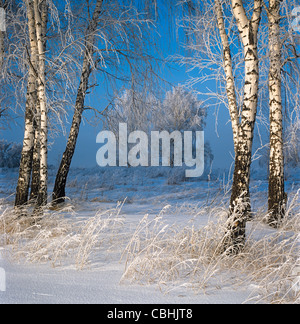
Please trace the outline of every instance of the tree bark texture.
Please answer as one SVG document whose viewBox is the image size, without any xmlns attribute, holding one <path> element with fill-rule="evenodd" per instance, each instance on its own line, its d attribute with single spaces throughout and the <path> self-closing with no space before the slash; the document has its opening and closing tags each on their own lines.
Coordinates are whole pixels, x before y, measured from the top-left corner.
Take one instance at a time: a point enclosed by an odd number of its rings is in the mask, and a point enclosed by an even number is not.
<svg viewBox="0 0 300 324">
<path fill-rule="evenodd" d="M 286 196 L 285 190 L 284 173 L 283 126 L 282 87 L 281 82 L 282 52 L 280 36 L 280 0 L 270 0 L 268 12 L 269 24 L 269 40 L 270 62 L 269 80 L 270 112 L 270 163 L 269 186 L 269 192 L 268 205 L 270 218 L 269 219 L 269 224 L 274 227 L 277 227 L 285 214 Z"/>
<path fill-rule="evenodd" d="M 34 142 L 33 152 L 32 163 L 32 176 L 31 183 L 30 200 L 35 200 L 38 198 L 40 179 L 40 150 L 39 129 L 36 120 L 34 120 L 35 135 Z"/>
</svg>

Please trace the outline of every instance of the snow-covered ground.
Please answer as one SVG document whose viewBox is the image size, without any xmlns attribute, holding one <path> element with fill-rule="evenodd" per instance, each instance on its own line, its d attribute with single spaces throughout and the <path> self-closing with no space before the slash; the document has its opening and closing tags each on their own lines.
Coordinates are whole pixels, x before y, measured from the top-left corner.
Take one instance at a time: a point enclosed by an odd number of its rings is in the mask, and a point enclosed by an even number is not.
<svg viewBox="0 0 300 324">
<path fill-rule="evenodd" d="M 131 266 L 139 272 L 147 257 L 155 270 L 157 251 L 146 254 L 142 251 L 134 255 L 137 250 L 136 245 L 141 244 L 141 251 L 145 241 L 163 244 L 157 248 L 161 250 L 165 242 L 173 242 L 169 237 L 185 228 L 187 232 L 197 234 L 200 229 L 215 220 L 214 210 L 207 206 L 218 205 L 220 211 L 223 207 L 224 196 L 230 187 L 227 181 L 221 175 L 210 181 L 182 182 L 182 172 L 169 170 L 166 175 L 162 169 L 154 170 L 133 169 L 85 170 L 76 169 L 71 172 L 67 190 L 70 200 L 63 211 L 47 211 L 46 215 L 57 227 L 54 231 L 67 234 L 67 238 L 62 239 L 48 227 L 42 228 L 52 241 L 47 246 L 37 237 L 34 245 L 22 238 L 17 243 L 7 242 L 5 235 L 0 241 L 4 249 L 0 250 L 0 266 L 5 272 L 6 291 L 0 293 L 0 303 L 93 303 L 116 304 L 191 304 L 214 303 L 238 303 L 263 301 L 260 282 L 243 280 L 246 274 L 233 272 L 211 270 L 212 274 L 203 273 L 208 279 L 200 284 L 203 278 L 194 276 L 192 280 L 184 281 L 190 274 L 188 264 L 191 260 L 183 261 L 182 274 L 167 281 L 163 276 L 164 268 L 160 280 L 135 273 L 124 277 L 125 271 Z M 17 176 L 17 172 L 8 172 L 3 169 L 0 173 L 0 214 L 12 207 Z M 266 208 L 267 184 L 264 180 L 254 180 L 252 186 L 253 209 L 261 213 Z M 254 235 L 260 236 L 269 235 L 273 231 L 261 223 Z M 287 183 L 288 193 L 295 194 L 299 188 L 299 179 Z M 57 257 L 60 246 L 67 246 L 67 254 Z M 53 185 L 54 171 L 50 175 L 50 190 Z M 162 222 L 157 225 L 151 225 L 157 218 Z M 115 209 L 118 203 L 126 201 L 122 207 Z M 137 227 L 144 225 L 143 231 L 136 231 Z M 168 205 L 169 207 L 161 214 L 161 210 Z M 83 253 L 87 253 L 87 257 L 81 257 Z M 114 210 L 110 215 L 108 210 Z M 161 241 L 155 240 L 161 236 Z M 148 214 L 148 219 L 143 217 Z"/>
<path fill-rule="evenodd" d="M 13 264 L 6 261 L 1 261 L 1 266 L 5 269 L 7 278 L 6 288 L 6 292 L 0 292 L 0 303 L 8 303 L 12 304 L 21 303 L 53 303 L 57 304 L 66 303 L 128 304 L 179 304 L 226 303 L 240 303 L 246 300 L 249 296 L 251 292 L 251 288 L 247 287 L 237 290 L 227 286 L 211 291 L 206 294 L 200 294 L 183 288 L 166 294 L 162 292 L 155 286 L 148 285 L 142 286 L 135 284 L 119 284 L 124 270 L 124 265 L 115 260 L 109 260 L 107 263 L 102 265 L 96 270 L 88 270 L 79 271 L 74 269 L 62 268 L 54 269 L 46 265 L 25 265 Z"/>
</svg>

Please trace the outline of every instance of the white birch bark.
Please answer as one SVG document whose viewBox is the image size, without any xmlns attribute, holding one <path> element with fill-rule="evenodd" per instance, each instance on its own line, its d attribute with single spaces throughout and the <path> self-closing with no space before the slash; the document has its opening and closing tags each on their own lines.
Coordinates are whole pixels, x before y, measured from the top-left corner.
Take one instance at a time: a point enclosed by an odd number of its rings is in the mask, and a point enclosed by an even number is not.
<svg viewBox="0 0 300 324">
<path fill-rule="evenodd" d="M 32 172 L 31 183 L 30 200 L 36 200 L 38 197 L 40 181 L 40 148 L 39 127 L 36 125 L 40 125 L 39 118 L 35 117 L 34 120 L 34 128 L 35 130 L 34 143 L 32 161 Z M 40 110 L 39 106 L 37 106 L 36 111 Z M 36 105 L 39 105 L 38 101 Z"/>
<path fill-rule="evenodd" d="M 284 216 L 285 212 L 286 197 L 284 185 L 284 160 L 283 137 L 283 114 L 281 86 L 282 49 L 281 47 L 280 32 L 280 8 L 281 0 L 270 0 L 268 9 L 269 29 L 269 44 L 270 60 L 269 83 L 270 115 L 270 164 L 269 187 L 269 197 L 268 201 L 270 218 L 269 221 L 270 225 L 275 227 L 279 225 L 280 221 Z"/>
<path fill-rule="evenodd" d="M 48 147 L 47 143 L 48 139 L 48 128 L 46 94 L 45 60 L 46 60 L 45 46 L 46 28 L 47 24 L 48 8 L 46 1 L 34 0 L 34 6 L 35 20 L 37 41 L 38 53 L 38 96 L 40 112 L 39 139 L 40 137 L 40 184 L 38 197 L 37 202 L 37 207 L 43 206 L 47 204 L 47 195 L 48 169 L 47 159 L 48 153 Z"/>
<path fill-rule="evenodd" d="M 38 53 L 37 44 L 34 9 L 32 0 L 27 0 L 26 2 L 28 25 L 30 44 L 29 63 L 29 70 L 25 117 L 25 126 L 23 146 L 20 165 L 18 183 L 16 192 L 15 207 L 22 206 L 28 202 L 28 197 L 32 164 L 32 159 L 35 136 L 35 130 L 33 122 L 36 108 L 37 100 L 36 86 Z"/>
<path fill-rule="evenodd" d="M 239 130 L 239 123 L 240 125 L 239 117 L 239 113 L 237 103 L 237 99 L 235 85 L 233 70 L 233 66 L 230 46 L 228 36 L 225 27 L 224 19 L 223 15 L 224 15 L 222 7 L 220 0 L 215 0 L 215 8 L 217 19 L 218 27 L 220 34 L 223 48 L 224 62 L 224 69 L 226 77 L 226 87 L 227 95 L 229 106 L 229 110 L 231 118 L 233 134 L 235 152 L 237 151 Z"/>
</svg>

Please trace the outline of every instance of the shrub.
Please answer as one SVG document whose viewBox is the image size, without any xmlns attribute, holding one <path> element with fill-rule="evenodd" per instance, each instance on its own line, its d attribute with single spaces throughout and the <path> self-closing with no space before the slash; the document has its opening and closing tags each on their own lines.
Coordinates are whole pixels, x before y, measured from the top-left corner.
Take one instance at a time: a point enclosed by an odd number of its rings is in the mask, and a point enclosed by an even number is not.
<svg viewBox="0 0 300 324">
<path fill-rule="evenodd" d="M 0 168 L 15 168 L 19 167 L 20 163 L 22 149 L 22 145 L 20 144 L 12 143 L 8 143 L 8 142 L 4 140 L 0 140 Z"/>
</svg>

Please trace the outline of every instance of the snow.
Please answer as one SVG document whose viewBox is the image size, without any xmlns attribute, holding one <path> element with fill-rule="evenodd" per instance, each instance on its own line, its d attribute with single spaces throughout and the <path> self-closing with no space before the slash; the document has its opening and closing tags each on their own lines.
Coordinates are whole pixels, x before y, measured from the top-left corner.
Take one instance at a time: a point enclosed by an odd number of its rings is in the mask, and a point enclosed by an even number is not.
<svg viewBox="0 0 300 324">
<path fill-rule="evenodd" d="M 106 246 L 95 250 L 90 256 L 88 265 L 82 270 L 78 270 L 75 264 L 66 260 L 54 265 L 50 262 L 40 263 L 28 263 L 22 258 L 15 260 L 9 257 L 10 246 L 6 246 L 4 250 L 0 250 L 0 268 L 5 269 L 6 281 L 6 292 L 0 292 L 0 304 L 34 303 L 61 304 L 97 303 L 102 304 L 236 304 L 257 302 L 256 298 L 250 299 L 260 294 L 259 285 L 255 282 L 244 283 L 240 285 L 231 285 L 227 277 L 211 280 L 205 289 L 192 289 L 189 284 L 179 281 L 165 287 L 155 284 L 132 282 L 128 280 L 121 280 L 125 270 L 126 260 L 122 257 L 125 247 L 140 221 L 147 214 L 154 218 L 168 204 L 173 208 L 164 215 L 164 221 L 169 225 L 185 226 L 193 217 L 193 210 L 215 196 L 217 201 L 223 199 L 223 192 L 228 184 L 222 177 L 214 176 L 214 180 L 210 182 L 203 180 L 184 182 L 180 182 L 182 170 L 158 169 L 121 169 L 94 169 L 90 170 L 78 169 L 71 171 L 66 194 L 72 199 L 69 203 L 72 208 L 72 212 L 65 211 L 65 218 L 74 221 L 91 219 L 100 210 L 106 210 L 116 207 L 117 202 L 121 202 L 127 198 L 120 215 L 124 223 L 117 240 L 106 249 Z M 6 208 L 12 206 L 17 175 L 17 171 L 1 170 L 0 175 L 0 214 Z M 266 184 L 263 180 L 252 182 L 252 192 L 255 209 L 265 208 Z M 288 191 L 293 192 L 299 188 L 299 180 L 287 183 Z M 208 221 L 208 217 L 202 217 L 192 224 L 197 227 L 205 226 Z M 50 173 L 50 188 L 52 188 L 55 173 L 54 169 Z M 263 229 L 259 235 L 264 235 L 267 229 Z"/>
<path fill-rule="evenodd" d="M 243 290 L 237 291 L 229 287 L 225 287 L 220 290 L 212 291 L 207 294 L 195 294 L 191 291 L 184 289 L 164 294 L 154 286 L 145 286 L 122 284 L 119 282 L 124 270 L 124 266 L 117 263 L 111 263 L 102 267 L 97 270 L 87 270 L 79 271 L 72 269 L 52 269 L 45 265 L 18 265 L 5 262 L 3 265 L 6 271 L 7 277 L 7 291 L 4 293 L 0 293 L 0 303 L 11 304 L 27 303 L 66 304 L 80 304 L 84 303 L 88 304 L 92 303 L 101 304 L 194 304 L 225 303 L 239 303 L 245 301 L 250 294 L 250 290 Z"/>
</svg>

